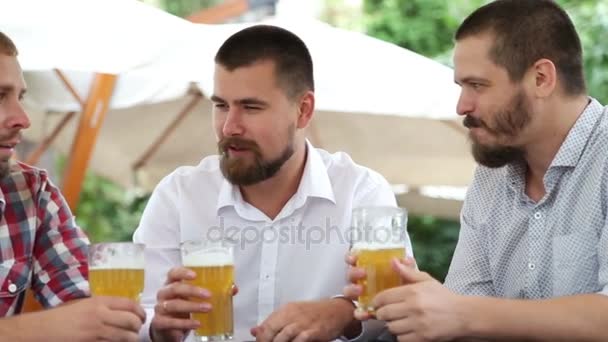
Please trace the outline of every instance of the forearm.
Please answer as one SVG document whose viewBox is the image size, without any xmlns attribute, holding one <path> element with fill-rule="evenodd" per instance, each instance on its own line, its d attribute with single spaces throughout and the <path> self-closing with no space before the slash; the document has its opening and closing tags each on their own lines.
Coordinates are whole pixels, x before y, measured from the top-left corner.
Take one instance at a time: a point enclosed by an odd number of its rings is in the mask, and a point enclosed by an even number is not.
<svg viewBox="0 0 608 342">
<path fill-rule="evenodd" d="M 341 335 L 349 339 L 353 339 L 360 335 L 362 331 L 362 326 L 361 322 L 355 319 L 353 313 L 355 308 L 350 300 L 342 297 L 337 297 L 332 299 L 331 299 L 341 313 L 338 317 L 345 317 L 346 324 Z"/>
<path fill-rule="evenodd" d="M 49 339 L 50 341 L 55 337 L 51 336 L 48 336 L 48 331 L 46 331 L 41 323 L 44 319 L 42 316 L 44 312 L 34 313 L 23 314 L 16 316 L 8 317 L 0 319 L 0 342 L 31 342 Z"/>
<path fill-rule="evenodd" d="M 544 300 L 514 300 L 485 297 L 463 297 L 462 312 L 465 324 L 464 336 L 491 340 L 508 341 L 605 341 L 608 334 L 608 298 L 597 294 L 588 294 Z"/>
</svg>

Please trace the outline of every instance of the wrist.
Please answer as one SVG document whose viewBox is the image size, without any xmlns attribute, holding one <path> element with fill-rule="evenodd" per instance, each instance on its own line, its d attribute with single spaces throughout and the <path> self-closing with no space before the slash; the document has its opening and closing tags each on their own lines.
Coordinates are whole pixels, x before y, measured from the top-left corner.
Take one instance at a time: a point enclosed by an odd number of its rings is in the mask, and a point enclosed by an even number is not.
<svg viewBox="0 0 608 342">
<path fill-rule="evenodd" d="M 343 323 L 341 324 L 342 328 L 342 336 L 348 339 L 354 339 L 362 333 L 362 323 L 354 318 L 354 311 L 356 307 L 354 303 L 349 299 L 345 297 L 336 297 L 329 300 L 339 309 L 340 313 L 337 317 L 344 317 Z"/>
<path fill-rule="evenodd" d="M 457 302 L 457 306 L 460 310 L 458 315 L 459 319 L 458 325 L 459 329 L 458 333 L 458 337 L 465 338 L 473 338 L 485 336 L 485 332 L 489 329 L 488 324 L 490 321 L 489 313 L 486 309 L 487 306 L 485 302 L 487 298 L 470 296 L 459 295 L 459 298 Z M 490 310 L 499 310 L 495 307 Z"/>
<path fill-rule="evenodd" d="M 454 306 L 457 310 L 455 317 L 457 317 L 456 325 L 455 337 L 459 338 L 463 338 L 473 336 L 475 327 L 474 328 L 475 317 L 474 317 L 477 310 L 476 304 L 474 298 L 462 295 L 456 295 L 455 305 Z"/>
<path fill-rule="evenodd" d="M 158 336 L 158 335 L 155 329 L 153 329 L 152 325 L 150 325 L 148 333 L 149 333 L 150 341 L 153 342 L 159 342 L 163 340 Z"/>
</svg>

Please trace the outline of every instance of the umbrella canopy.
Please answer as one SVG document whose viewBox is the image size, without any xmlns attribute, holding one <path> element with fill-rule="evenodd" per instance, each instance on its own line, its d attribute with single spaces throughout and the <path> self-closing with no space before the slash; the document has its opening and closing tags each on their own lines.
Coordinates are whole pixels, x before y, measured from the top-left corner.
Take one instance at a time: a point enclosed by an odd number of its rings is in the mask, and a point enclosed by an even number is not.
<svg viewBox="0 0 608 342">
<path fill-rule="evenodd" d="M 179 165 L 196 163 L 206 155 L 216 153 L 215 137 L 211 129 L 211 105 L 204 97 L 213 94 L 213 56 L 220 45 L 229 35 L 247 25 L 198 25 L 189 23 L 136 1 L 124 0 L 59 0 L 51 2 L 21 0 L 12 2 L 0 15 L 4 31 L 14 39 L 20 51 L 20 59 L 29 89 L 26 103 L 33 121 L 32 128 L 25 133 L 28 140 L 41 141 L 67 111 L 78 111 L 82 108 L 52 71 L 60 68 L 81 96 L 86 97 L 95 72 L 117 73 L 119 77 L 90 164 L 93 170 L 123 185 L 137 185 L 149 190 L 165 175 Z M 314 20 L 290 21 L 271 20 L 266 23 L 282 26 L 299 35 L 309 47 L 315 64 L 316 112 L 308 135 L 314 144 L 330 151 L 346 151 L 359 163 L 379 171 L 391 182 L 417 188 L 428 185 L 467 186 L 474 167 L 464 131 L 455 112 L 459 89 L 452 83 L 452 69 L 407 50 L 362 34 L 338 29 Z M 180 112 L 198 93 L 203 94 L 165 142 L 134 173 L 134 166 Z M 68 154 L 77 125 L 72 121 L 52 145 Z M 36 5 L 45 15 L 27 16 Z M 64 13 L 67 17 L 55 18 L 54 13 Z"/>
</svg>

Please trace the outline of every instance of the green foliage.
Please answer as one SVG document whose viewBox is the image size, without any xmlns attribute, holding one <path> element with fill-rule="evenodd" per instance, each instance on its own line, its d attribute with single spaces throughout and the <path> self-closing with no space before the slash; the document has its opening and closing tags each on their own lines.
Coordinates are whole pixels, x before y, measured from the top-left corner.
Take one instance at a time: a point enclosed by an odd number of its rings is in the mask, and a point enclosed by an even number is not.
<svg viewBox="0 0 608 342">
<path fill-rule="evenodd" d="M 418 263 L 419 268 L 427 272 L 442 282 L 446 275 L 455 247 L 459 232 L 459 223 L 456 221 L 440 219 L 430 216 L 413 216 L 409 218 L 408 229 L 412 240 L 415 257 Z"/>
<path fill-rule="evenodd" d="M 367 34 L 393 43 L 444 63 L 450 66 L 453 45 L 452 38 L 455 31 L 462 20 L 479 6 L 489 2 L 488 0 L 456 0 L 452 1 L 434 0 L 364 0 L 363 5 Z M 608 37 L 608 2 L 601 0 L 557 0 L 570 15 L 581 38 L 584 52 L 585 73 L 590 94 L 604 103 L 608 103 L 608 50 L 603 43 L 605 37 Z M 412 237 L 416 257 L 420 268 L 432 274 L 439 279 L 443 279 L 449 266 L 458 234 L 458 222 L 438 220 L 428 217 L 412 217 L 408 228 Z"/>
<path fill-rule="evenodd" d="M 210 7 L 219 4 L 222 0 L 155 0 L 156 4 L 168 12 L 177 16 L 182 17 L 186 17 L 202 9 Z"/>
<path fill-rule="evenodd" d="M 465 0 L 455 1 L 433 0 L 364 0 L 363 5 L 363 10 L 366 16 L 366 32 L 372 36 L 391 42 L 408 49 L 429 57 L 440 55 L 451 49 L 453 34 L 463 18 L 475 8 L 486 2 L 482 0 Z"/>
<path fill-rule="evenodd" d="M 578 31 L 583 47 L 583 53 L 587 83 L 588 88 L 590 95 L 595 97 L 604 104 L 608 104 L 608 50 L 603 43 L 608 34 L 608 4 L 606 1 L 594 0 L 560 0 L 559 3 L 564 7 L 571 17 Z"/>
<path fill-rule="evenodd" d="M 92 243 L 111 241 L 130 241 L 132 237 L 133 232 L 137 226 L 146 203 L 149 196 L 133 196 L 126 192 L 123 188 L 104 178 L 88 173 L 83 184 L 80 201 L 75 214 L 77 222 L 86 232 Z"/>
</svg>

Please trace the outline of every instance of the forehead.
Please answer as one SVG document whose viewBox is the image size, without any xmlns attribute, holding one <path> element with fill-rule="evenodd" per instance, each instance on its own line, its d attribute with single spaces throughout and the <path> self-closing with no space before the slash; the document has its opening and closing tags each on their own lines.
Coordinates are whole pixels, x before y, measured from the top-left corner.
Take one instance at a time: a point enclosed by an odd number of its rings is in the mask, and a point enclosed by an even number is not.
<svg viewBox="0 0 608 342">
<path fill-rule="evenodd" d="M 16 56 L 10 56 L 0 53 L 0 85 L 4 87 L 12 87 L 18 89 L 25 89 L 25 82 L 23 78 L 22 70 L 17 60 Z"/>
<path fill-rule="evenodd" d="M 277 87 L 274 62 L 265 60 L 245 66 L 229 69 L 220 64 L 216 64 L 214 74 L 216 90 L 218 87 L 227 86 L 232 88 L 236 86 L 254 87 L 256 88 L 265 89 Z"/>
<path fill-rule="evenodd" d="M 508 76 L 504 68 L 494 63 L 490 58 L 490 52 L 494 42 L 493 35 L 489 34 L 483 34 L 479 35 L 474 35 L 458 40 L 455 45 L 454 54 L 454 72 L 456 81 L 468 78 L 493 78 L 503 76 Z"/>
</svg>

